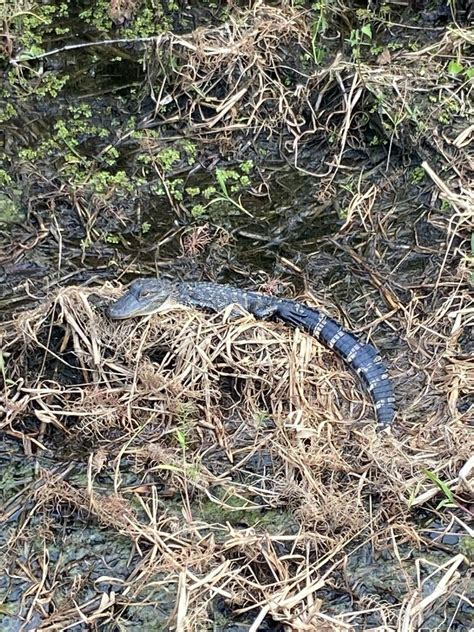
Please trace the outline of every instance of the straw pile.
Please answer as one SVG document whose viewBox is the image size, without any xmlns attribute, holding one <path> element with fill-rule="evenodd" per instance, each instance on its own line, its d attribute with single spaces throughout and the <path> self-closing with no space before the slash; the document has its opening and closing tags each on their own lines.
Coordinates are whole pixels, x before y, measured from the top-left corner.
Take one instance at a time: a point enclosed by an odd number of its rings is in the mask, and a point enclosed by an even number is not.
<svg viewBox="0 0 474 632">
<path fill-rule="evenodd" d="M 401 616 L 408 625 L 422 619 L 448 590 L 459 595 L 465 590 L 459 571 L 465 557 L 456 554 L 448 563 L 431 567 L 429 595 L 420 576 L 418 585 L 407 575 L 395 602 L 384 595 L 360 598 L 352 616 L 330 614 L 319 595 L 348 581 L 344 571 L 360 549 L 369 547 L 374 560 L 389 549 L 403 568 L 398 546 L 417 547 L 430 537 L 414 521 L 414 507 L 442 500 L 439 480 L 448 482 L 452 502 L 461 503 L 468 486 L 466 464 L 472 453 L 467 428 L 454 404 L 461 388 L 459 366 L 454 355 L 437 381 L 448 394 L 442 415 L 419 415 L 418 423 L 407 426 L 404 406 L 392 433 L 376 432 L 372 408 L 358 381 L 335 356 L 306 335 L 275 323 L 257 322 L 250 316 L 228 323 L 222 314 L 210 315 L 191 310 L 176 311 L 119 324 L 107 320 L 102 306 L 120 292 L 114 289 L 88 290 L 71 287 L 60 291 L 36 310 L 24 314 L 3 329 L 5 366 L 3 433 L 21 439 L 27 454 L 39 456 L 37 478 L 26 496 L 14 499 L 4 511 L 7 518 L 20 509 L 26 510 L 24 529 L 8 545 L 12 556 L 33 523 L 41 531 L 45 552 L 56 537 L 53 526 L 58 514 L 101 526 L 129 541 L 136 555 L 126 578 L 110 576 L 95 580 L 95 595 L 86 590 L 87 580 L 83 577 L 72 598 L 56 595 L 54 608 L 44 614 L 41 630 L 67 629 L 82 620 L 97 626 L 134 604 L 153 605 L 169 627 L 183 630 L 204 629 L 211 606 L 218 597 L 235 612 L 253 610 L 255 631 L 267 615 L 295 630 L 347 630 L 365 607 L 393 626 Z M 33 573 L 30 577 L 35 605 L 42 595 L 41 579 Z M 417 416 L 414 402 L 409 417 Z M 172 606 L 161 603 L 165 594 Z"/>
</svg>

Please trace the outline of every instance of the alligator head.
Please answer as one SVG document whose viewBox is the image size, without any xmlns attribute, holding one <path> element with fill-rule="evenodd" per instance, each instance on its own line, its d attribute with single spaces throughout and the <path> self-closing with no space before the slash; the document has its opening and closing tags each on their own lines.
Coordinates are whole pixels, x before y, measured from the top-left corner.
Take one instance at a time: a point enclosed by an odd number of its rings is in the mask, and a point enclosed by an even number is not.
<svg viewBox="0 0 474 632">
<path fill-rule="evenodd" d="M 177 304 L 176 297 L 176 283 L 167 280 L 159 279 L 137 279 L 131 283 L 125 294 L 115 302 L 108 307 L 108 313 L 109 317 L 115 320 L 125 319 L 140 316 L 148 315 L 162 310 L 166 307 L 172 306 Z"/>
</svg>

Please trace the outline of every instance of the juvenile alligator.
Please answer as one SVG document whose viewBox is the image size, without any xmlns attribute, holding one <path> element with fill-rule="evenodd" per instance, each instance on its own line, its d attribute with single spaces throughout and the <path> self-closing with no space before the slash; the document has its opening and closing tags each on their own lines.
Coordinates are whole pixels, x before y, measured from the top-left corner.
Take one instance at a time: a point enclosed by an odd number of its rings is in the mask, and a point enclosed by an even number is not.
<svg viewBox="0 0 474 632">
<path fill-rule="evenodd" d="M 109 307 L 108 314 L 113 319 L 123 319 L 151 314 L 164 308 L 164 306 L 181 305 L 206 309 L 217 312 L 223 310 L 234 303 L 260 319 L 276 318 L 295 327 L 303 329 L 314 336 L 327 347 L 336 351 L 359 376 L 367 388 L 374 402 L 378 422 L 382 426 L 387 426 L 392 422 L 395 412 L 394 391 L 385 366 L 375 347 L 359 340 L 333 319 L 319 311 L 290 299 L 282 299 L 255 292 L 243 290 L 227 285 L 208 282 L 180 282 L 158 279 L 136 279 L 130 286 L 127 292 Z"/>
</svg>

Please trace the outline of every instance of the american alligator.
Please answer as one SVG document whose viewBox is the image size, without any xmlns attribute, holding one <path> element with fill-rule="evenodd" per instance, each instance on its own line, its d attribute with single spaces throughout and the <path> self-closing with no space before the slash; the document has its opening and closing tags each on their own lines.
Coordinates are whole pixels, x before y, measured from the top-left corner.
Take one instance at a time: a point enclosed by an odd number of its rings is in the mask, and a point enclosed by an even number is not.
<svg viewBox="0 0 474 632">
<path fill-rule="evenodd" d="M 109 316 L 113 319 L 123 319 L 150 314 L 162 310 L 165 306 L 180 305 L 201 308 L 216 312 L 223 310 L 231 305 L 238 305 L 259 319 L 275 318 L 293 326 L 305 330 L 326 346 L 338 353 L 359 376 L 367 388 L 374 402 L 378 423 L 382 426 L 388 426 L 393 420 L 395 412 L 394 391 L 385 366 L 375 347 L 359 340 L 351 333 L 346 330 L 335 320 L 315 309 L 290 299 L 283 299 L 251 291 L 242 290 L 229 285 L 207 282 L 181 282 L 158 279 L 136 279 L 130 286 L 126 293 L 108 308 Z"/>
</svg>

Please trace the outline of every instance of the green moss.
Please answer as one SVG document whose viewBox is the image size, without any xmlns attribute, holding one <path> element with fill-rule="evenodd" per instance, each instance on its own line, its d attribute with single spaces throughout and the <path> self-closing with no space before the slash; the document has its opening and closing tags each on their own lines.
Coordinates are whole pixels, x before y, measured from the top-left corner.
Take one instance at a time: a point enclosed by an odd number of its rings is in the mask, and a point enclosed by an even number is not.
<svg viewBox="0 0 474 632">
<path fill-rule="evenodd" d="M 216 524 L 224 524 L 228 523 L 234 526 L 240 526 L 253 527 L 261 529 L 266 529 L 272 534 L 278 534 L 292 532 L 298 528 L 296 521 L 290 512 L 280 509 L 263 510 L 253 508 L 253 503 L 240 496 L 229 494 L 229 490 L 213 490 L 214 495 L 221 500 L 222 504 L 208 500 L 202 502 L 197 510 L 204 521 Z"/>
<path fill-rule="evenodd" d="M 7 103 L 1 107 L 0 111 L 0 123 L 3 123 L 7 121 L 11 118 L 15 116 L 16 116 L 17 113 L 14 107 L 11 103 Z"/>
<path fill-rule="evenodd" d="M 8 224 L 20 221 L 23 217 L 23 213 L 19 202 L 13 199 L 9 196 L 5 194 L 0 192 L 0 224 Z"/>
<path fill-rule="evenodd" d="M 171 148 L 166 148 L 159 152 L 158 159 L 165 173 L 171 171 L 174 165 L 180 162 L 181 158 L 181 154 L 177 149 Z"/>
<path fill-rule="evenodd" d="M 198 187 L 187 187 L 185 190 L 185 191 L 191 198 L 194 197 L 198 196 L 201 192 L 200 188 Z"/>
<path fill-rule="evenodd" d="M 206 212 L 206 208 L 201 204 L 197 204 L 191 207 L 191 214 L 194 218 L 198 219 L 202 217 Z"/>
<path fill-rule="evenodd" d="M 13 182 L 12 178 L 10 176 L 5 170 L 1 169 L 0 170 L 0 186 L 8 186 L 12 184 Z"/>
<path fill-rule="evenodd" d="M 418 184 L 424 179 L 425 175 L 425 170 L 421 167 L 416 167 L 412 169 L 410 176 L 410 181 L 414 184 Z"/>
</svg>

